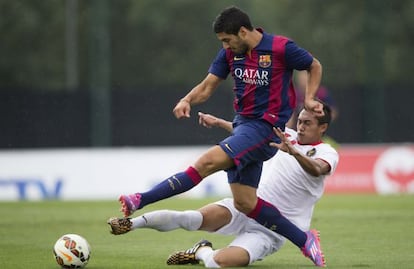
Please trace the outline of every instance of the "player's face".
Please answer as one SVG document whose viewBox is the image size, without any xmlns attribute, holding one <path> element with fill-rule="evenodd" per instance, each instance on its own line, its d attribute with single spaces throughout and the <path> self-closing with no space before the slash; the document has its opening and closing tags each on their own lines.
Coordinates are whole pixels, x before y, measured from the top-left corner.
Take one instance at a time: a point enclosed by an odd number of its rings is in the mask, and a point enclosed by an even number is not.
<svg viewBox="0 0 414 269">
<path fill-rule="evenodd" d="M 249 48 L 247 44 L 237 35 L 222 33 L 217 33 L 217 37 L 222 43 L 224 49 L 230 49 L 235 54 L 246 54 Z"/>
<path fill-rule="evenodd" d="M 304 144 L 312 144 L 321 141 L 323 133 L 326 129 L 325 124 L 319 125 L 318 121 L 314 114 L 303 109 L 298 116 L 297 125 L 297 139 L 299 143 Z"/>
</svg>

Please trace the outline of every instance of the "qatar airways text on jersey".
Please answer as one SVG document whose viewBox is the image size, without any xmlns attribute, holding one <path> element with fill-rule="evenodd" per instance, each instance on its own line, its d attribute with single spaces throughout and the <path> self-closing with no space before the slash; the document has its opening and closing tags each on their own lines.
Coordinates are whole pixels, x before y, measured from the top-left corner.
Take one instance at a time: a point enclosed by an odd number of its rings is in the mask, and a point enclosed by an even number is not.
<svg viewBox="0 0 414 269">
<path fill-rule="evenodd" d="M 233 74 L 235 78 L 242 80 L 243 83 L 252 84 L 254 85 L 265 86 L 269 85 L 269 72 L 265 70 L 251 69 L 247 68 L 245 69 L 239 68 L 235 68 Z"/>
</svg>

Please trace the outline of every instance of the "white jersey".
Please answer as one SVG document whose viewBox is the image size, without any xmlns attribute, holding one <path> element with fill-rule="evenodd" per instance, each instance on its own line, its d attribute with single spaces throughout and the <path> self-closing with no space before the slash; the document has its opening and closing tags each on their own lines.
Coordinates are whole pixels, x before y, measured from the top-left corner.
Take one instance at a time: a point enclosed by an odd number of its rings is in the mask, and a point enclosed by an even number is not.
<svg viewBox="0 0 414 269">
<path fill-rule="evenodd" d="M 284 216 L 304 231 L 309 230 L 312 215 L 315 203 L 321 198 L 324 190 L 324 181 L 327 175 L 316 177 L 312 176 L 305 171 L 294 157 L 280 150 L 272 159 L 265 163 L 261 180 L 257 191 L 258 196 L 276 206 Z M 228 235 L 236 235 L 236 238 L 228 245 L 241 247 L 249 253 L 250 260 L 250 264 L 265 257 L 277 251 L 282 247 L 286 240 L 284 237 L 266 228 L 244 214 L 235 209 L 233 199 L 227 198 L 215 203 L 229 209 L 232 215 L 232 219 L 230 223 L 219 229 L 217 233 Z M 297 135 L 295 131 L 290 129 L 286 128 L 285 133 L 300 152 L 314 159 L 320 159 L 328 163 L 331 168 L 329 175 L 335 171 L 338 161 L 338 153 L 330 145 L 323 143 L 312 145 L 299 145 L 296 140 Z"/>
<path fill-rule="evenodd" d="M 287 153 L 279 150 L 277 154 L 272 159 L 265 163 L 262 176 L 258 190 L 258 196 L 276 206 L 283 215 L 303 230 L 309 229 L 315 203 L 321 198 L 324 190 L 324 181 L 327 175 L 322 175 L 318 177 L 312 176 L 303 169 L 295 158 Z M 329 164 L 331 168 L 329 174 L 332 174 L 336 169 L 339 157 L 337 151 L 328 144 L 322 142 L 312 145 L 302 145 L 297 142 L 297 132 L 286 127 L 285 133 L 296 149 L 303 154 L 313 159 L 320 159 Z"/>
</svg>

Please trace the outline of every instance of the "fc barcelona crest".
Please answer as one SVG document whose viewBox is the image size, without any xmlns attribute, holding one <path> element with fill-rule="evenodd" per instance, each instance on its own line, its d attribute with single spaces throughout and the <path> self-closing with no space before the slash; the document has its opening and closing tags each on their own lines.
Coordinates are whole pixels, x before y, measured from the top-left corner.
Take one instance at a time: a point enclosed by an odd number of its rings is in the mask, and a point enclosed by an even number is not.
<svg viewBox="0 0 414 269">
<path fill-rule="evenodd" d="M 263 68 L 266 68 L 270 66 L 271 64 L 271 55 L 260 55 L 259 58 L 259 66 Z"/>
</svg>

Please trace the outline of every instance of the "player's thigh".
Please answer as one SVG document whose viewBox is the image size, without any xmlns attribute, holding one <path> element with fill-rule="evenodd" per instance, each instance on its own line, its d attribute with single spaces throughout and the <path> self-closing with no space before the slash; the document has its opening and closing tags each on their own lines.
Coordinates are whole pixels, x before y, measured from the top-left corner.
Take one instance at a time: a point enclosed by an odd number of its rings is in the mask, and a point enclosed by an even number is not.
<svg viewBox="0 0 414 269">
<path fill-rule="evenodd" d="M 249 254 L 246 250 L 241 247 L 234 246 L 230 246 L 225 248 L 218 250 L 214 256 L 214 261 L 221 267 L 233 267 L 246 266 L 249 264 L 250 260 Z"/>
<path fill-rule="evenodd" d="M 212 147 L 206 152 L 195 162 L 194 167 L 198 172 L 202 178 L 206 177 L 218 171 L 227 169 L 234 166 L 234 162 L 223 150 L 220 146 L 217 145 Z"/>
</svg>

